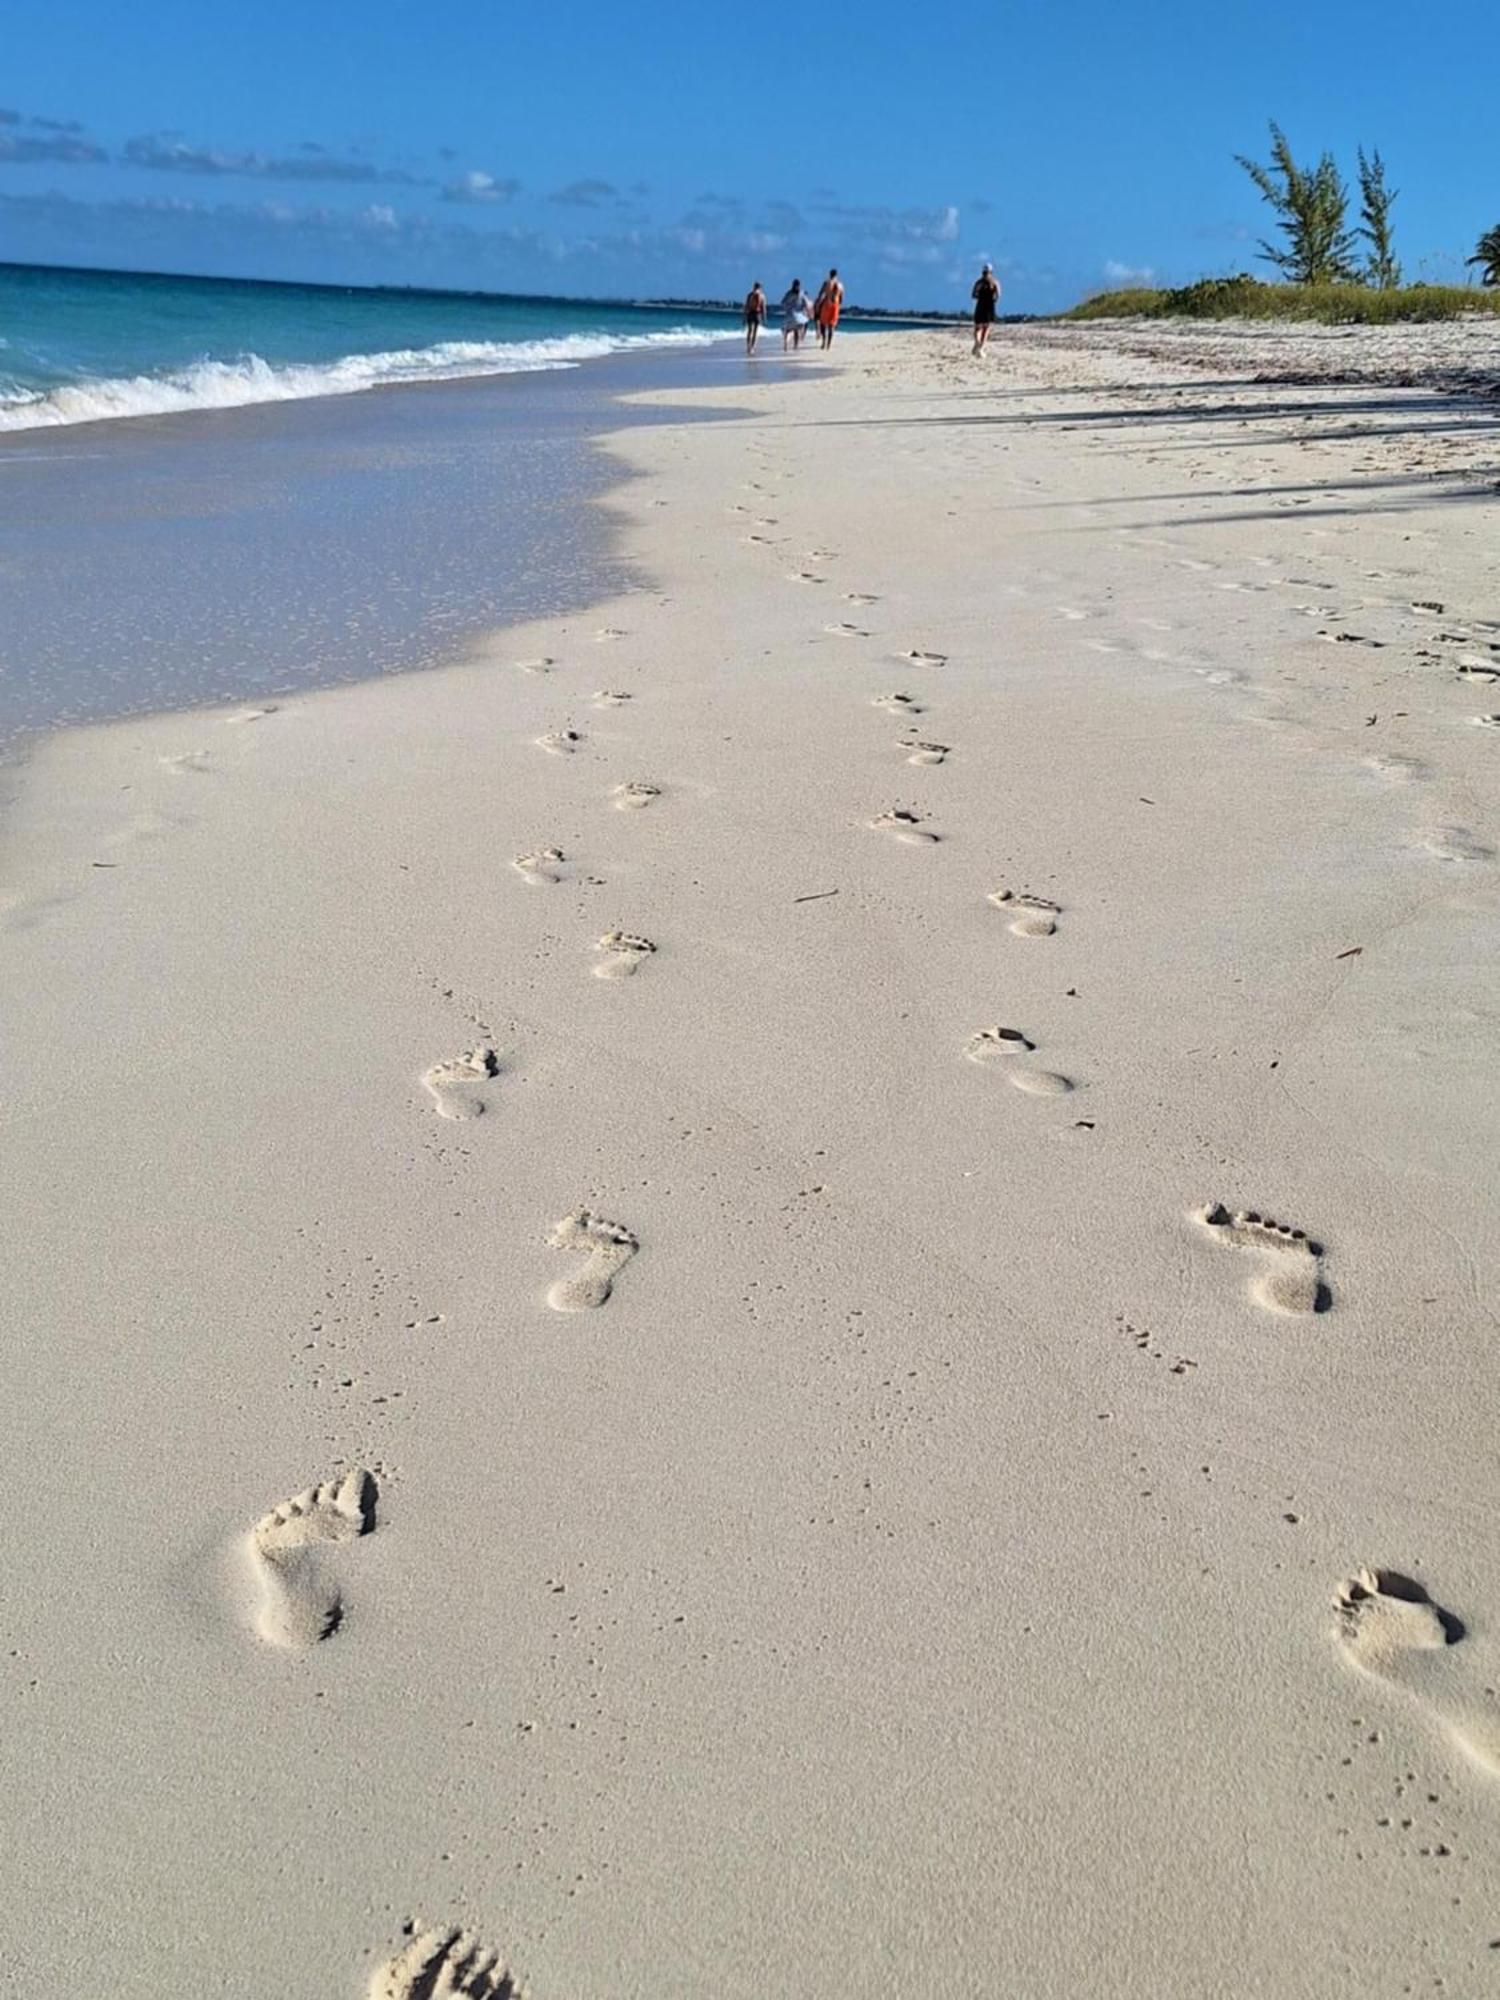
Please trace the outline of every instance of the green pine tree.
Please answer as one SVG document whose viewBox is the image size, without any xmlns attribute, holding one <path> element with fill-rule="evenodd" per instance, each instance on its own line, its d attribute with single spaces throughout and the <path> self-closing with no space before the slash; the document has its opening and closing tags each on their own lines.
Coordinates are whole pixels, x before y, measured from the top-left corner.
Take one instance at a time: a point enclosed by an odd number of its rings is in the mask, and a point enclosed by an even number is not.
<svg viewBox="0 0 1500 2000">
<path fill-rule="evenodd" d="M 1367 160 L 1362 147 L 1358 151 L 1358 175 L 1361 198 L 1361 225 L 1357 232 L 1369 247 L 1363 281 L 1378 289 L 1394 289 L 1401 284 L 1401 268 L 1393 253 L 1391 211 L 1398 192 L 1387 185 L 1384 162 L 1377 148 Z"/>
<path fill-rule="evenodd" d="M 1348 191 L 1331 155 L 1326 151 L 1312 169 L 1297 165 L 1283 130 L 1271 121 L 1272 159 L 1266 166 L 1238 154 L 1236 158 L 1276 214 L 1278 227 L 1286 240 L 1284 248 L 1262 240 L 1262 256 L 1292 282 L 1309 285 L 1357 282 L 1353 236 L 1347 228 Z"/>
</svg>

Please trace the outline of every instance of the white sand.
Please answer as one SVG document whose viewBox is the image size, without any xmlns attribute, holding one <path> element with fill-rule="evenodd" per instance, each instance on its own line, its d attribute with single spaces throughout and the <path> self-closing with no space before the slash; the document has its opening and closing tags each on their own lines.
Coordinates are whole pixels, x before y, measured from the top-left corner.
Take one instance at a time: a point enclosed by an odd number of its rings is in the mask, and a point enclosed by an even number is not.
<svg viewBox="0 0 1500 2000">
<path fill-rule="evenodd" d="M 734 392 L 743 417 L 623 435 L 622 537 L 653 589 L 495 642 L 493 657 L 431 676 L 59 736 L 25 772 L 5 869 L 7 1375 L 5 1983 L 16 1994 L 305 2000 L 507 1990 L 511 1966 L 538 2000 L 681 1996 L 1307 1996 L 1489 1991 L 1500 1829 L 1494 1423 L 1500 831 L 1500 639 L 1492 411 L 1379 389 L 1267 391 L 1126 353 L 1008 338 L 976 369 L 960 335 L 844 340 L 827 379 Z"/>
</svg>

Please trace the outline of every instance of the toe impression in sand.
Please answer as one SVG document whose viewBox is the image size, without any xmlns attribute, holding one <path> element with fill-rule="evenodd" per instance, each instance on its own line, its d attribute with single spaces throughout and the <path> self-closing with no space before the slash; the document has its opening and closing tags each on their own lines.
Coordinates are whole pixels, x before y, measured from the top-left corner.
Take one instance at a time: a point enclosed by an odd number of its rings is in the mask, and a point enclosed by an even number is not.
<svg viewBox="0 0 1500 2000">
<path fill-rule="evenodd" d="M 371 1976 L 366 2000 L 468 2000 L 525 2000 L 524 1987 L 506 1965 L 500 1953 L 480 1943 L 471 1933 L 457 1928 L 442 1929 L 415 1922 L 409 1943 Z"/>
<path fill-rule="evenodd" d="M 1020 1029 L 993 1025 L 978 1031 L 966 1042 L 964 1053 L 969 1060 L 982 1066 L 1003 1065 L 1009 1082 L 1027 1094 L 1039 1096 L 1058 1096 L 1070 1093 L 1075 1088 L 1073 1080 L 1059 1073 L 1014 1060 L 1035 1053 L 1036 1045 Z"/>
<path fill-rule="evenodd" d="M 480 1085 L 500 1074 L 498 1057 L 492 1045 L 481 1044 L 456 1058 L 436 1064 L 424 1074 L 423 1083 L 431 1095 L 439 1115 L 452 1120 L 474 1119 L 486 1113 L 487 1103 Z"/>
<path fill-rule="evenodd" d="M 584 1257 L 583 1267 L 577 1274 L 553 1283 L 547 1294 L 547 1303 L 556 1311 L 577 1311 L 602 1307 L 610 1298 L 614 1281 L 639 1248 L 637 1237 L 622 1225 L 606 1220 L 586 1208 L 577 1209 L 555 1226 L 548 1240 L 552 1247 L 578 1253 Z"/>
<path fill-rule="evenodd" d="M 1481 1772 L 1500 1777 L 1500 1712 L 1494 1701 L 1494 1677 L 1478 1660 L 1465 1671 L 1467 1648 L 1457 1652 L 1467 1633 L 1463 1621 L 1436 1603 L 1418 1581 L 1397 1571 L 1363 1568 L 1342 1583 L 1335 1594 L 1338 1640 L 1347 1660 L 1357 1669 L 1406 1693 L 1438 1724 L 1452 1744 Z"/>
<path fill-rule="evenodd" d="M 1264 1258 L 1264 1269 L 1252 1287 L 1252 1296 L 1265 1308 L 1287 1314 L 1306 1314 L 1325 1310 L 1331 1301 L 1321 1270 L 1322 1248 L 1301 1230 L 1276 1221 L 1254 1210 L 1231 1211 L 1215 1202 L 1197 1213 L 1198 1222 L 1219 1242 L 1229 1248 L 1256 1253 Z"/>
<path fill-rule="evenodd" d="M 990 893 L 988 901 L 1013 920 L 1008 924 L 1012 934 L 1025 937 L 1041 937 L 1053 935 L 1057 928 L 1057 919 L 1061 912 L 1061 906 L 1051 900 L 1028 893 L 1001 888 Z"/>
<path fill-rule="evenodd" d="M 565 859 L 563 851 L 557 847 L 547 846 L 514 858 L 512 865 L 525 881 L 535 886 L 556 885 L 561 879 L 561 865 Z"/>
<path fill-rule="evenodd" d="M 937 843 L 942 837 L 925 825 L 923 816 L 911 810 L 897 807 L 881 813 L 870 823 L 873 829 L 885 832 L 906 844 L 922 846 Z"/>
<path fill-rule="evenodd" d="M 274 1645 L 302 1650 L 330 1636 L 343 1616 L 343 1595 L 319 1556 L 321 1546 L 352 1541 L 374 1531 L 378 1488 L 370 1472 L 357 1468 L 298 1494 L 267 1513 L 250 1532 L 250 1550 L 263 1596 L 256 1621 L 261 1636 Z"/>
<path fill-rule="evenodd" d="M 661 787 L 648 781 L 628 781 L 615 787 L 610 795 L 616 809 L 627 810 L 646 808 L 661 796 Z"/>
<path fill-rule="evenodd" d="M 626 933 L 617 929 L 609 932 L 599 939 L 595 947 L 600 956 L 592 969 L 597 978 L 618 979 L 633 975 L 642 963 L 657 950 L 655 943 L 642 936 Z"/>
</svg>

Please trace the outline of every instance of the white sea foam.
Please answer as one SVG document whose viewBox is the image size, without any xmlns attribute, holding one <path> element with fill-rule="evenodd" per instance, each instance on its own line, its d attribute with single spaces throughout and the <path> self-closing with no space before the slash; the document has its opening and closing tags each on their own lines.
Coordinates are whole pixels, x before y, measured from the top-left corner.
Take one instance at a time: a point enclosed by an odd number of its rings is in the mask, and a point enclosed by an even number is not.
<svg viewBox="0 0 1500 2000">
<path fill-rule="evenodd" d="M 499 342 L 454 341 L 423 348 L 348 355 L 329 362 L 272 365 L 253 353 L 231 361 L 203 360 L 181 370 L 132 377 L 83 379 L 42 393 L 0 382 L 0 432 L 356 393 L 383 385 L 568 368 L 610 353 L 663 346 L 706 346 L 726 338 L 726 334 L 684 327 L 643 334 L 580 333 L 537 341 Z"/>
</svg>

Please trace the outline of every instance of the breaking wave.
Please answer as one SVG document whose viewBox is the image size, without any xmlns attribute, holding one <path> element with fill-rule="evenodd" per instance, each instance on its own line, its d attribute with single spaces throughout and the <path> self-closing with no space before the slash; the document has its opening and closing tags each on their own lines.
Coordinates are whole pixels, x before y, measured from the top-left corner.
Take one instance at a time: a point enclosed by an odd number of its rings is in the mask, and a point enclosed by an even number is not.
<svg viewBox="0 0 1500 2000">
<path fill-rule="evenodd" d="M 421 348 L 348 355 L 328 362 L 271 364 L 252 352 L 229 361 L 205 359 L 179 370 L 117 378 L 86 378 L 42 390 L 24 388 L 0 376 L 0 432 L 356 393 L 385 385 L 567 368 L 615 352 L 664 346 L 707 346 L 724 339 L 726 334 L 683 326 L 644 334 L 579 333 L 535 341 L 495 342 L 452 341 Z"/>
</svg>

